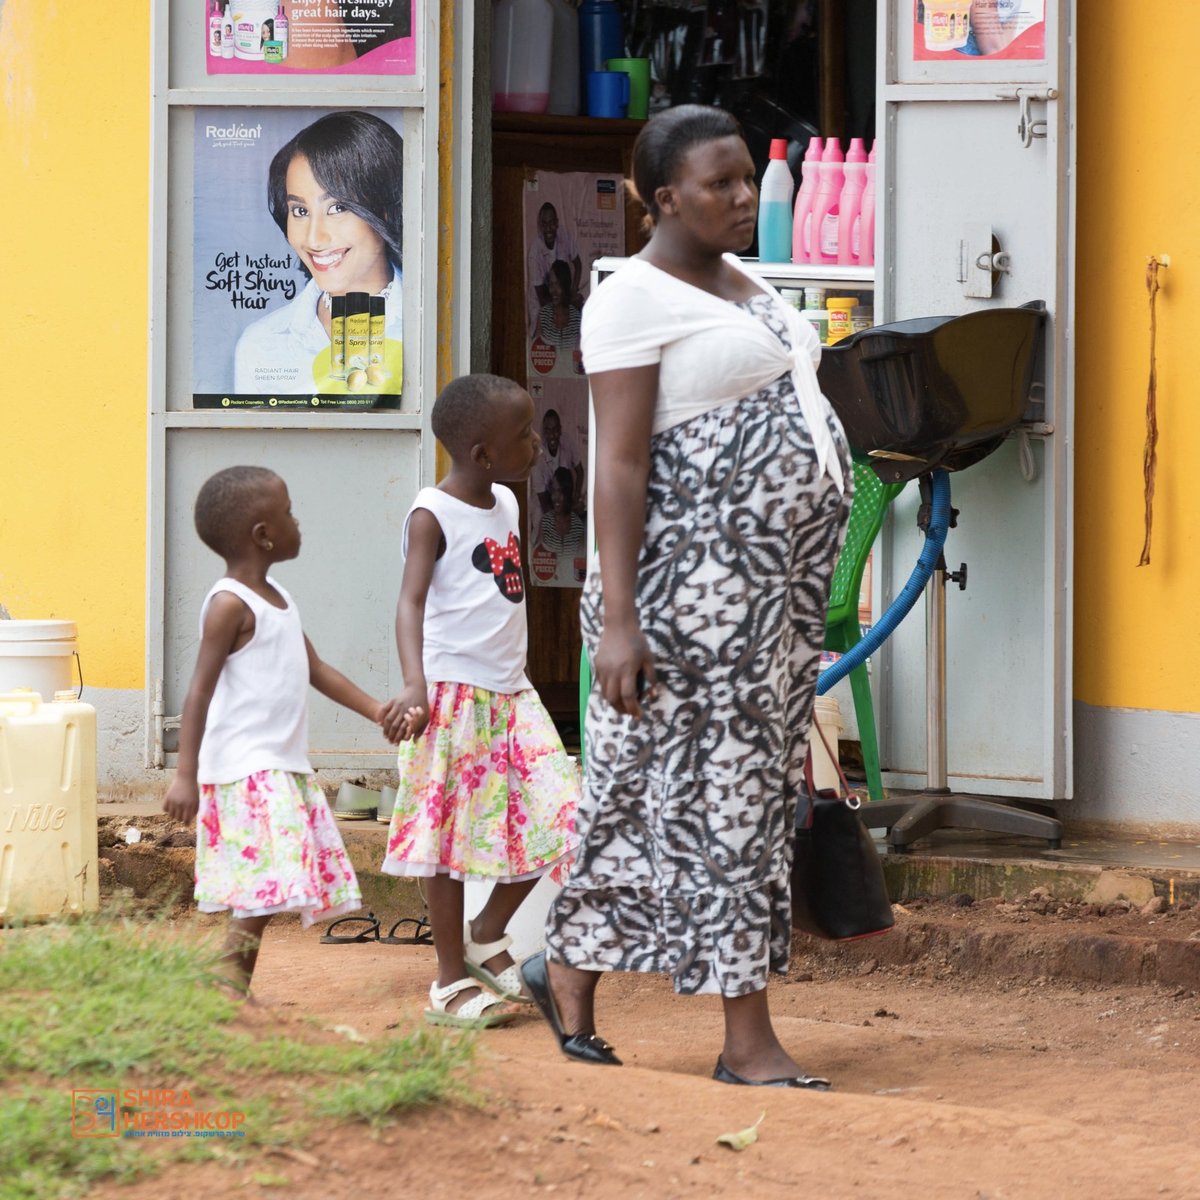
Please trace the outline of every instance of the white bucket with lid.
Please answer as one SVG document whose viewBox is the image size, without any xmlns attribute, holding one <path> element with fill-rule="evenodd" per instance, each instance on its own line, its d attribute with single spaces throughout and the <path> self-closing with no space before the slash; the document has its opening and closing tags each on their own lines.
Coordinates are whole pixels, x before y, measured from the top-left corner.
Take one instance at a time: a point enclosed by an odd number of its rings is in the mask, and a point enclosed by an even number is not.
<svg viewBox="0 0 1200 1200">
<path fill-rule="evenodd" d="M 76 622 L 67 620 L 12 620 L 0 620 L 0 693 L 21 689 L 29 689 L 39 693 L 46 703 L 53 702 L 56 692 L 69 690 L 76 691 L 74 661 L 78 659 Z M 79 691 L 83 683 L 80 674 Z"/>
<path fill-rule="evenodd" d="M 828 789 L 841 790 L 836 764 L 824 744 L 816 728 L 818 723 L 834 755 L 838 754 L 840 737 L 844 730 L 838 701 L 830 695 L 816 697 L 814 708 L 814 726 L 810 733 L 810 748 L 812 756 L 814 785 L 818 791 Z"/>
</svg>

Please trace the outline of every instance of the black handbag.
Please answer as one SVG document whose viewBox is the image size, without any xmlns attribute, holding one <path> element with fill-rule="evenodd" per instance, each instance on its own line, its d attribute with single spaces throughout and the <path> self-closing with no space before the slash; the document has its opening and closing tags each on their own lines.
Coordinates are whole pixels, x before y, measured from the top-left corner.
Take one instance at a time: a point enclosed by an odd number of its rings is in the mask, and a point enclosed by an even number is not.
<svg viewBox="0 0 1200 1200">
<path fill-rule="evenodd" d="M 811 822 L 803 826 L 800 806 L 797 811 L 792 879 L 793 926 L 802 931 L 828 940 L 851 940 L 886 932 L 895 923 L 879 854 L 858 813 L 862 802 L 851 791 L 837 759 L 814 716 L 813 724 L 834 761 L 845 795 L 829 789 L 816 792 L 813 779 L 811 749 L 805 763 L 805 779 L 811 802 Z"/>
</svg>

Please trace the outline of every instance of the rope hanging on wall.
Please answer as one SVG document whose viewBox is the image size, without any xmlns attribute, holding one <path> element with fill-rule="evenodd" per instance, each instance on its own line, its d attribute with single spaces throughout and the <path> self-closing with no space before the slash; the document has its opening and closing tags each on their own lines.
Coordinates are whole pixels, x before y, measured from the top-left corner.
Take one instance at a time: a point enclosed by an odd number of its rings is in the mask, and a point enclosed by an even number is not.
<svg viewBox="0 0 1200 1200">
<path fill-rule="evenodd" d="M 1145 522 L 1144 542 L 1138 566 L 1149 565 L 1152 534 L 1153 504 L 1156 477 L 1158 428 L 1157 419 L 1156 328 L 1156 297 L 1159 289 L 1158 272 L 1167 263 L 1152 255 L 1147 261 L 1146 284 L 1149 297 L 1150 325 L 1150 355 L 1148 387 L 1146 405 L 1146 437 L 1143 455 Z"/>
</svg>

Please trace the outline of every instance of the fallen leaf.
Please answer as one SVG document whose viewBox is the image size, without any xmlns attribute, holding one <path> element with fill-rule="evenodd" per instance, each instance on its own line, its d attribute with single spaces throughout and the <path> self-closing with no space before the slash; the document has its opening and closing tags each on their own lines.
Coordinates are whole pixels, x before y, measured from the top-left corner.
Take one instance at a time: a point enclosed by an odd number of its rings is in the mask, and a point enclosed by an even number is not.
<svg viewBox="0 0 1200 1200">
<path fill-rule="evenodd" d="M 621 1132 L 625 1127 L 617 1120 L 599 1111 L 592 1119 L 590 1123 L 603 1128 Z"/>
<path fill-rule="evenodd" d="M 758 1126 L 766 1116 L 765 1109 L 756 1122 L 751 1126 L 736 1132 L 722 1134 L 716 1138 L 717 1143 L 728 1146 L 735 1151 L 741 1151 L 758 1141 Z"/>
<path fill-rule="evenodd" d="M 340 1035 L 352 1042 L 360 1044 L 368 1044 L 368 1039 L 353 1027 L 345 1024 L 339 1024 L 331 1027 L 330 1031 Z"/>
</svg>

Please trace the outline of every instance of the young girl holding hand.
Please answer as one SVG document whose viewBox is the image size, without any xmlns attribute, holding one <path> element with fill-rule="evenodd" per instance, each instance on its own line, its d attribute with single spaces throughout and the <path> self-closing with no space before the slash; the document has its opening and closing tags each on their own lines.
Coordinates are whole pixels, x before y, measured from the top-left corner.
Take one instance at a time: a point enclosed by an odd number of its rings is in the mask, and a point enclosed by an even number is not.
<svg viewBox="0 0 1200 1200">
<path fill-rule="evenodd" d="M 302 630 L 294 601 L 267 572 L 273 564 L 298 557 L 301 538 L 283 479 L 262 467 L 234 467 L 218 472 L 202 486 L 195 505 L 195 528 L 207 546 L 225 559 L 225 575 L 210 590 L 201 607 L 199 656 L 182 711 L 177 772 L 164 800 L 164 811 L 188 824 L 198 815 L 194 896 L 201 911 L 233 911 L 222 962 L 229 985 L 240 994 L 248 992 L 263 931 L 275 913 L 299 912 L 305 926 L 361 907 L 359 886 L 322 790 L 314 783 L 307 753 L 309 686 L 390 731 L 400 727 L 397 703 L 380 704 L 319 657 Z"/>
<path fill-rule="evenodd" d="M 527 480 L 541 452 L 531 397 L 518 384 L 495 375 L 472 375 L 455 380 L 440 393 L 432 411 L 432 429 L 452 459 L 451 471 L 438 486 L 420 491 L 407 517 L 404 532 L 405 566 L 396 620 L 397 642 L 404 679 L 398 788 L 382 870 L 393 875 L 424 876 L 438 968 L 425 1018 L 431 1023 L 481 1028 L 513 1018 L 501 999 L 527 1001 L 505 932 L 510 919 L 543 874 L 566 865 L 575 845 L 574 818 L 579 798 L 578 774 L 525 671 L 527 635 L 517 499 L 502 483 Z M 464 929 L 464 879 L 486 880 L 495 884 L 483 911 Z"/>
</svg>

